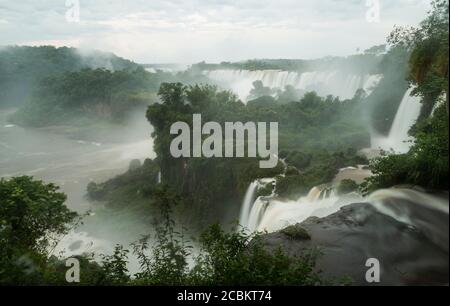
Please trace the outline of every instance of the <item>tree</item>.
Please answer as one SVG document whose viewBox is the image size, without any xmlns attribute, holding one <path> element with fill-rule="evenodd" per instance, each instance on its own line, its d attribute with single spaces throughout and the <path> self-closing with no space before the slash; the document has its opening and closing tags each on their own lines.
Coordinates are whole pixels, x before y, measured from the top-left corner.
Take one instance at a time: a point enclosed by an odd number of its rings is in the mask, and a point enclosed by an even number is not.
<svg viewBox="0 0 450 306">
<path fill-rule="evenodd" d="M 7 252 L 6 256 L 11 257 L 17 252 L 35 251 L 45 255 L 50 242 L 54 242 L 56 236 L 66 233 L 69 229 L 70 224 L 76 220 L 77 213 L 70 211 L 64 204 L 66 198 L 65 194 L 58 192 L 59 187 L 53 184 L 47 184 L 28 176 L 22 176 L 9 179 L 0 179 L 0 225 L 1 249 Z"/>
<path fill-rule="evenodd" d="M 255 99 L 264 96 L 271 96 L 273 92 L 271 88 L 269 87 L 265 87 L 262 81 L 258 80 L 251 83 L 253 84 L 253 88 L 251 89 L 249 99 Z"/>
<path fill-rule="evenodd" d="M 47 184 L 27 176 L 8 179 L 1 178 L 0 183 L 0 284 L 13 284 L 18 285 L 50 283 L 54 277 L 49 271 L 53 271 L 49 263 L 48 253 L 57 241 L 58 237 L 68 232 L 70 225 L 76 221 L 77 213 L 70 211 L 64 204 L 66 198 L 65 194 L 58 192 L 58 187 L 53 184 Z M 64 270 L 58 275 L 64 275 Z"/>
<path fill-rule="evenodd" d="M 428 14 L 427 18 L 421 23 L 419 28 L 409 27 L 396 27 L 388 38 L 388 42 L 393 45 L 399 45 L 407 49 L 412 53 L 409 62 L 409 77 L 412 83 L 417 86 L 416 93 L 422 96 L 425 102 L 435 103 L 437 97 L 445 91 L 446 95 L 447 115 L 448 113 L 448 75 L 449 43 L 448 39 L 449 35 L 449 0 L 432 0 L 432 9 Z"/>
</svg>

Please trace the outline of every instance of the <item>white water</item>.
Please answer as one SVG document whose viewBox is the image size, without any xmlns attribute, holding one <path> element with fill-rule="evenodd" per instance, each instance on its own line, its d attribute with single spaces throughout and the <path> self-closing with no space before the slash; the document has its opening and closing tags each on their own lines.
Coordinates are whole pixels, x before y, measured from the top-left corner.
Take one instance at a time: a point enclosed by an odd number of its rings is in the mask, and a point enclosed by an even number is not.
<svg viewBox="0 0 450 306">
<path fill-rule="evenodd" d="M 86 232 L 80 231 L 82 232 L 71 231 L 59 241 L 55 248 L 51 251 L 51 255 L 53 255 L 64 258 L 85 254 L 93 254 L 95 259 L 99 261 L 101 254 L 111 254 L 113 251 L 113 247 L 110 241 L 105 240 L 97 238 L 91 236 Z"/>
<path fill-rule="evenodd" d="M 435 103 L 432 110 L 430 114 L 430 116 L 434 116 L 434 115 L 438 108 L 445 104 L 447 96 L 445 90 L 439 97 Z"/>
<path fill-rule="evenodd" d="M 276 186 L 276 179 L 272 178 L 255 180 L 249 187 L 242 205 L 240 216 L 240 225 L 250 232 L 261 231 L 275 231 L 283 228 L 287 226 L 301 222 L 311 216 L 322 217 L 337 211 L 341 207 L 353 203 L 362 201 L 364 199 L 356 193 L 352 193 L 342 196 L 338 196 L 335 191 L 335 187 L 344 179 L 350 179 L 360 183 L 367 177 L 371 175 L 370 171 L 364 168 L 364 165 L 358 165 L 358 168 L 352 167 L 342 168 L 331 183 L 313 187 L 306 196 L 300 198 L 296 201 L 283 201 L 278 199 L 274 189 L 270 196 L 263 196 L 253 200 L 258 189 L 269 184 Z"/>
<path fill-rule="evenodd" d="M 414 88 L 410 88 L 405 94 L 401 102 L 390 130 L 389 135 L 385 137 L 374 135 L 372 138 L 372 149 L 381 149 L 387 151 L 393 150 L 396 153 L 404 153 L 408 152 L 412 144 L 413 138 L 407 134 L 419 117 L 422 105 L 420 102 L 420 97 L 412 96 L 411 94 Z"/>
<path fill-rule="evenodd" d="M 383 77 L 383 75 L 379 74 L 375 74 L 377 75 L 370 75 L 366 80 L 364 83 L 363 88 L 367 95 L 370 95 L 373 91 L 378 85 Z"/>
<path fill-rule="evenodd" d="M 312 216 L 319 217 L 324 217 L 339 210 L 343 206 L 363 200 L 360 196 L 354 193 L 339 197 L 332 191 L 327 189 L 322 190 L 317 187 L 313 187 L 307 196 L 299 198 L 297 201 L 284 201 L 278 200 L 272 197 L 260 197 L 256 199 L 251 208 L 249 216 L 247 220 L 241 220 L 240 224 L 251 232 L 260 231 L 274 232 L 284 228 L 290 225 L 296 224 L 301 222 Z"/>
<path fill-rule="evenodd" d="M 330 188 L 326 189 L 315 187 L 310 190 L 307 196 L 302 197 L 295 201 L 288 201 L 278 200 L 275 196 L 263 197 L 258 197 L 252 204 L 244 200 L 243 211 L 248 211 L 250 205 L 250 213 L 241 214 L 240 224 L 250 232 L 274 232 L 295 224 L 301 223 L 310 217 L 317 217 L 322 218 L 334 213 L 344 206 L 355 203 L 372 203 L 379 212 L 391 217 L 400 222 L 413 226 L 418 226 L 425 230 L 430 239 L 442 241 L 444 237 L 438 233 L 437 225 L 433 225 L 419 210 L 414 211 L 409 207 L 403 207 L 399 205 L 389 205 L 389 201 L 405 200 L 411 202 L 419 208 L 422 207 L 445 215 L 449 215 L 448 199 L 436 197 L 416 190 L 406 189 L 387 189 L 379 190 L 364 198 L 360 195 L 356 193 L 351 193 L 339 196 Z M 252 195 L 256 192 L 258 183 L 255 182 L 248 188 Z M 250 200 L 250 196 L 246 196 L 246 200 Z"/>
<path fill-rule="evenodd" d="M 159 185 L 162 181 L 162 175 L 161 171 L 158 172 L 157 182 Z"/>
<path fill-rule="evenodd" d="M 255 181 L 251 183 L 246 192 L 243 203 L 242 202 L 242 207 L 239 220 L 240 220 L 240 224 L 245 224 L 242 222 L 246 222 L 246 220 L 248 220 L 251 207 L 254 201 L 254 197 L 258 186 L 258 183 L 259 182 Z"/>
<path fill-rule="evenodd" d="M 382 77 L 381 75 L 351 75 L 336 71 L 317 71 L 301 73 L 278 70 L 258 70 L 254 71 L 246 70 L 213 70 L 204 72 L 208 77 L 223 86 L 230 89 L 238 95 L 243 101 L 247 100 L 250 92 L 253 87 L 253 82 L 260 79 L 266 87 L 284 89 L 287 84 L 305 92 L 310 91 L 316 91 L 320 96 L 332 95 L 340 97 L 342 99 L 351 99 L 359 88 L 363 88 L 369 95 L 377 84 L 378 84 Z"/>
<path fill-rule="evenodd" d="M 398 199 L 409 200 L 413 199 L 415 203 L 416 202 L 427 208 L 432 210 L 436 210 L 449 215 L 449 203 L 446 199 L 436 197 L 416 190 L 408 189 L 403 189 L 398 188 L 394 189 L 384 189 L 378 190 L 371 194 L 367 199 L 372 202 L 382 201 L 389 198 L 394 198 Z M 403 219 L 404 224 L 409 222 L 405 219 Z M 396 216 L 393 212 L 391 216 Z M 381 205 L 377 205 L 381 209 Z"/>
<path fill-rule="evenodd" d="M 449 204 L 448 196 L 439 197 L 415 190 L 409 189 L 399 189 L 386 189 L 378 190 L 372 194 L 367 198 L 367 202 L 372 203 L 377 210 L 381 213 L 391 217 L 413 228 L 418 228 L 425 237 L 440 246 L 448 252 L 449 245 L 448 226 Z M 400 205 L 405 200 L 414 205 Z"/>
</svg>

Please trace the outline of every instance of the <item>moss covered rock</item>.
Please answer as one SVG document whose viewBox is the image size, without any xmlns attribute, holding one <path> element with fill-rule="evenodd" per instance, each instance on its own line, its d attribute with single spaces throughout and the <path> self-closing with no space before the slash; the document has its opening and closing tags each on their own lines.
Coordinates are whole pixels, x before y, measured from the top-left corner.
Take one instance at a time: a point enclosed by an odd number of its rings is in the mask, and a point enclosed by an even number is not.
<svg viewBox="0 0 450 306">
<path fill-rule="evenodd" d="M 305 229 L 299 224 L 295 224 L 297 225 L 292 225 L 285 228 L 286 229 L 281 230 L 281 233 L 287 236 L 291 239 L 296 240 L 310 240 L 311 238 L 310 234 L 308 233 L 306 229 Z"/>
</svg>

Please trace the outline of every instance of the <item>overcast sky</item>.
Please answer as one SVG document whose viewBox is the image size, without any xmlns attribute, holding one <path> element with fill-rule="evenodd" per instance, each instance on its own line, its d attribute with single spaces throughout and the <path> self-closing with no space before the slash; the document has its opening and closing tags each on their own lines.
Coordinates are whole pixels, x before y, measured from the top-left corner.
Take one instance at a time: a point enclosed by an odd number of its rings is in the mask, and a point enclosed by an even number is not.
<svg viewBox="0 0 450 306">
<path fill-rule="evenodd" d="M 74 7 L 66 6 L 66 0 L 0 0 L 0 45 L 44 45 L 69 46 L 109 51 L 141 63 L 191 63 L 205 60 L 210 62 L 231 61 L 255 58 L 316 58 L 328 55 L 346 55 L 355 53 L 358 48 L 362 50 L 374 45 L 383 43 L 394 25 L 417 25 L 425 16 L 429 8 L 429 0 L 146 0 L 80 0 L 80 20 L 76 23 L 76 15 L 70 14 L 67 19 L 67 11 L 73 12 Z M 379 16 L 377 21 L 377 1 L 380 5 Z M 67 0 L 68 4 L 77 0 Z"/>
</svg>

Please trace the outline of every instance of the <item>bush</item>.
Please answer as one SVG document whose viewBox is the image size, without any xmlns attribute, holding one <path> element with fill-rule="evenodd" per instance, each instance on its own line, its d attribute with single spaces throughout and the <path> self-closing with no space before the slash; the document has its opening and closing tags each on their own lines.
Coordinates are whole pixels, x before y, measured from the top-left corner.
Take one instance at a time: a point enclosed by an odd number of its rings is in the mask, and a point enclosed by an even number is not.
<svg viewBox="0 0 450 306">
<path fill-rule="evenodd" d="M 338 194 L 345 194 L 356 191 L 357 190 L 359 186 L 355 181 L 349 179 L 345 179 L 341 181 L 338 186 L 337 189 Z"/>
<path fill-rule="evenodd" d="M 448 144 L 449 146 L 448 125 L 448 117 L 444 105 L 437 109 L 433 117 L 425 120 L 417 126 L 416 141 L 408 153 L 400 155 L 389 155 L 375 160 L 371 163 L 370 167 L 374 175 L 366 179 L 363 185 L 363 191 L 369 193 L 381 188 L 388 188 L 396 185 L 403 184 L 419 185 L 425 188 L 448 190 L 449 179 L 448 175 L 449 159 Z"/>
</svg>

